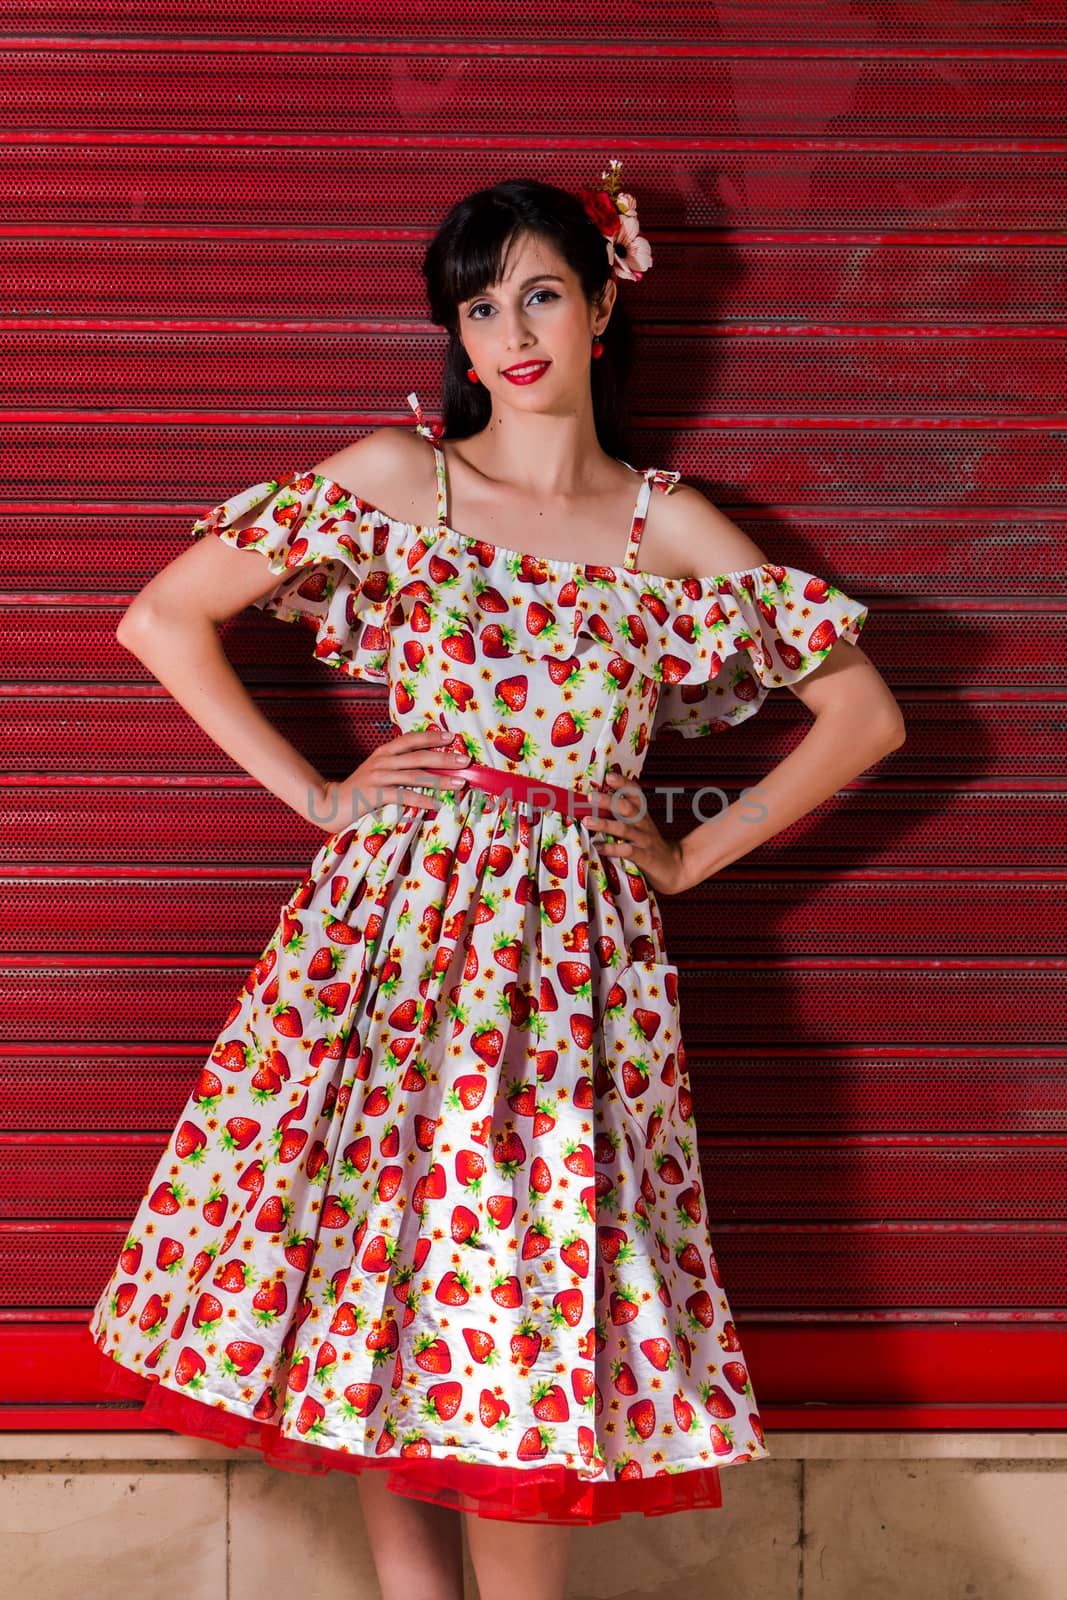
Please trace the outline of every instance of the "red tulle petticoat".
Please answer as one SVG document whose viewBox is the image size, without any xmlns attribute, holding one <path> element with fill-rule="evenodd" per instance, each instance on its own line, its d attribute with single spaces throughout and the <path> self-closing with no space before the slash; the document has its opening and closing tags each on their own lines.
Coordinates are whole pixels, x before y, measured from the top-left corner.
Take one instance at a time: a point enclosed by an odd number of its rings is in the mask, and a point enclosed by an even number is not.
<svg viewBox="0 0 1067 1600">
<path fill-rule="evenodd" d="M 109 1395 L 145 1401 L 140 1415 L 151 1425 L 215 1442 L 234 1449 L 245 1446 L 259 1451 L 267 1463 L 289 1471 L 320 1474 L 334 1469 L 355 1474 L 369 1468 L 388 1471 L 387 1488 L 403 1495 L 486 1517 L 510 1521 L 589 1525 L 618 1519 L 624 1512 L 655 1516 L 686 1510 L 719 1508 L 722 1504 L 719 1468 L 711 1467 L 632 1478 L 591 1481 L 562 1465 L 510 1467 L 471 1463 L 456 1458 L 353 1455 L 284 1436 L 279 1428 L 179 1393 L 122 1366 L 106 1354 L 86 1328 L 86 1336 L 96 1359 L 93 1369 L 101 1389 Z"/>
</svg>

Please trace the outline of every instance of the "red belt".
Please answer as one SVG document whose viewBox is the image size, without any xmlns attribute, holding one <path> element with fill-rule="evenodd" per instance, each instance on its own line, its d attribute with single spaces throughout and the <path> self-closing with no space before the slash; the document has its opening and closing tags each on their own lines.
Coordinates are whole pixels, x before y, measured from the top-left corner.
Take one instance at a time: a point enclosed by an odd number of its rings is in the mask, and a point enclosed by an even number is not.
<svg viewBox="0 0 1067 1600">
<path fill-rule="evenodd" d="M 473 786 L 497 795 L 504 795 L 513 800 L 527 802 L 536 809 L 552 809 L 567 815 L 571 820 L 612 817 L 610 792 L 601 790 L 589 794 L 555 785 L 546 780 L 529 777 L 522 774 L 476 763 L 460 768 L 441 768 L 427 765 L 425 771 L 454 778 L 461 775 L 467 780 L 462 788 Z"/>
</svg>

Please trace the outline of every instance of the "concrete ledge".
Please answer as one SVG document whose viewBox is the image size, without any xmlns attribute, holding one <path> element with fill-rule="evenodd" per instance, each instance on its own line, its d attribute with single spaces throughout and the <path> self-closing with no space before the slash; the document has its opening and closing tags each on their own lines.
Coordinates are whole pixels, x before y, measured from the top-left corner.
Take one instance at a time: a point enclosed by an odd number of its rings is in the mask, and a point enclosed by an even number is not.
<svg viewBox="0 0 1067 1600">
<path fill-rule="evenodd" d="M 770 1458 L 740 1467 L 767 1465 L 771 1458 L 778 1461 L 903 1460 L 1067 1460 L 1067 1430 L 996 1432 L 963 1430 L 950 1432 L 922 1431 L 791 1431 L 766 1435 Z M 0 1432 L 0 1461 L 111 1461 L 116 1462 L 199 1461 L 263 1464 L 260 1452 L 246 1447 L 235 1452 L 213 1442 L 162 1431 L 54 1431 Z M 724 1479 L 734 1469 L 724 1468 Z"/>
<path fill-rule="evenodd" d="M 901 1432 L 888 1430 L 786 1431 L 768 1434 L 769 1457 L 723 1472 L 723 1507 L 659 1518 L 633 1517 L 573 1532 L 567 1600 L 690 1600 L 698 1593 L 748 1600 L 897 1600 L 904 1594 L 923 1600 L 1063 1600 L 1063 1509 L 1067 1479 L 1067 1430 Z M 54 1430 L 0 1434 L 0 1538 L 7 1594 L 46 1594 L 49 1600 L 125 1600 L 132 1590 L 143 1600 L 261 1600 L 277 1591 L 280 1574 L 300 1584 L 301 1600 L 381 1600 L 355 1478 L 341 1472 L 302 1476 L 272 1468 L 259 1454 L 164 1431 Z M 466 1596 L 478 1594 L 471 1563 L 469 1519 L 460 1519 Z"/>
</svg>

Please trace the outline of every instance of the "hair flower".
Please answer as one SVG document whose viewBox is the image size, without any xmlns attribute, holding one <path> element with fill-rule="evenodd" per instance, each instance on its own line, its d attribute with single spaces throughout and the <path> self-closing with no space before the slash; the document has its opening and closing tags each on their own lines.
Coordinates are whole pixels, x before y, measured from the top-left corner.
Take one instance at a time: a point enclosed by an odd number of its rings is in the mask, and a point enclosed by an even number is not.
<svg viewBox="0 0 1067 1600">
<path fill-rule="evenodd" d="M 608 169 L 601 173 L 602 183 L 598 187 L 580 186 L 579 194 L 588 215 L 604 237 L 613 277 L 638 282 L 652 263 L 652 253 L 648 241 L 640 232 L 635 197 L 629 192 L 620 192 L 621 162 L 619 158 L 611 158 Z"/>
</svg>

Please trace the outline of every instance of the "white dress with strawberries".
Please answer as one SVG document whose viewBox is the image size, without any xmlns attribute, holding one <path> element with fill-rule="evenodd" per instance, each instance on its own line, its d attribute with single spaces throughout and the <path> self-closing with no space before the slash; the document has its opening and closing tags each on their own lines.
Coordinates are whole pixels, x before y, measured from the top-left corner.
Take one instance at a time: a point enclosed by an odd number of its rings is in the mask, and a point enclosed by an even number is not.
<svg viewBox="0 0 1067 1600">
<path fill-rule="evenodd" d="M 276 1465 L 307 1471 L 385 1469 L 396 1492 L 506 1519 L 595 1523 L 631 1510 L 652 1514 L 722 1504 L 718 1470 L 768 1455 L 752 1382 L 711 1244 L 681 1022 L 678 967 L 669 960 L 655 893 L 633 860 L 603 854 L 586 821 L 473 787 L 448 790 L 437 809 L 390 802 L 327 836 L 248 973 L 197 1076 L 88 1324 L 106 1389 L 144 1400 L 146 1418 L 187 1433 L 255 1448 Z M 776 564 L 675 580 L 640 570 L 637 556 L 651 490 L 674 488 L 677 472 L 642 472 L 625 562 L 614 568 L 543 557 L 470 538 L 448 525 L 446 466 L 432 429 L 420 427 L 434 446 L 439 494 L 436 524 L 403 523 L 314 471 L 282 471 L 203 513 L 192 530 L 263 554 L 278 582 L 259 607 L 309 627 L 316 658 L 384 688 L 399 732 L 441 726 L 475 762 L 584 791 L 616 772 L 638 781 L 652 738 L 664 727 L 688 737 L 723 731 L 757 712 L 769 691 L 817 668 L 838 636 L 856 640 L 867 609 L 814 574 Z"/>
</svg>

